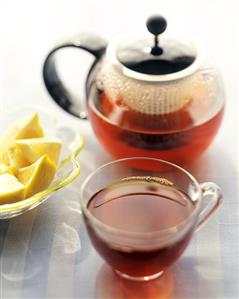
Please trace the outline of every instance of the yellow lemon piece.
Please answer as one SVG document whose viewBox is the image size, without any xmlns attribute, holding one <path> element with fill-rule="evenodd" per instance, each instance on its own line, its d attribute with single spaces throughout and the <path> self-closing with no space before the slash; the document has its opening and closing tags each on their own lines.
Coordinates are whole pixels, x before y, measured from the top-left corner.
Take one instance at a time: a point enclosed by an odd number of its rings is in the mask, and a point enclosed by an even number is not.
<svg viewBox="0 0 239 299">
<path fill-rule="evenodd" d="M 12 168 L 12 169 L 19 170 L 17 169 L 22 168 L 30 165 L 31 163 L 26 159 L 24 154 L 23 154 L 21 150 L 15 147 L 14 148 L 10 148 L 8 151 L 8 155 L 9 163 Z"/>
<path fill-rule="evenodd" d="M 14 123 L 9 127 L 8 127 L 3 135 L 0 139 L 0 162 L 4 164 L 9 164 L 8 152 L 8 148 L 9 149 L 15 146 L 15 140 L 20 139 L 25 139 L 29 138 L 42 137 L 44 136 L 42 127 L 40 126 L 38 114 L 34 113 L 24 118 L 19 120 Z"/>
<path fill-rule="evenodd" d="M 3 174 L 7 173 L 12 174 L 15 172 L 13 170 L 12 167 L 9 166 L 4 164 L 0 164 L 0 175 Z"/>
<path fill-rule="evenodd" d="M 56 166 L 54 162 L 50 160 L 48 156 L 44 155 L 33 164 L 27 167 L 19 169 L 17 175 L 18 180 L 23 184 L 25 185 L 25 198 L 27 198 L 41 191 L 42 191 L 48 187 L 52 181 L 56 172 Z"/>
<path fill-rule="evenodd" d="M 24 197 L 25 190 L 25 186 L 18 181 L 16 177 L 10 174 L 6 173 L 0 175 L 0 204 L 7 204 L 15 202 L 23 199 Z"/>
<path fill-rule="evenodd" d="M 17 148 L 20 149 L 23 154 L 30 163 L 33 163 L 45 154 L 53 161 L 56 163 L 58 162 L 62 144 L 60 140 L 57 138 L 43 137 L 41 138 L 36 138 L 20 140 L 17 140 L 16 143 Z"/>
</svg>

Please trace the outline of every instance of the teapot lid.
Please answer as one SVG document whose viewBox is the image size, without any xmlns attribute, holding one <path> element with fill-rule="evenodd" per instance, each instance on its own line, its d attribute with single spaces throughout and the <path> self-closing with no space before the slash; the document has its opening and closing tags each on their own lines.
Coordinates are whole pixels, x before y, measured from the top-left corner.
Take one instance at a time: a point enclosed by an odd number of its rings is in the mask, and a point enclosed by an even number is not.
<svg viewBox="0 0 239 299">
<path fill-rule="evenodd" d="M 196 48 L 191 44 L 174 39 L 166 38 L 159 36 L 161 34 L 166 30 L 167 24 L 166 19 L 158 15 L 154 15 L 149 18 L 146 24 L 148 31 L 154 35 L 154 38 L 137 40 L 123 41 L 117 48 L 116 55 L 119 62 L 128 69 L 138 73 L 149 75 L 169 75 L 183 71 L 196 62 L 197 54 Z"/>
</svg>

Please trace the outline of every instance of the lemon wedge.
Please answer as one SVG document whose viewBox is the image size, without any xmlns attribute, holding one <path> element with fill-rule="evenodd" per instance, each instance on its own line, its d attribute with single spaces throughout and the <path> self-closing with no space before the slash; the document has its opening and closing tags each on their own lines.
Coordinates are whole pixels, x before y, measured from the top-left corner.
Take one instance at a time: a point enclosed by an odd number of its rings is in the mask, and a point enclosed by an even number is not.
<svg viewBox="0 0 239 299">
<path fill-rule="evenodd" d="M 27 167 L 19 169 L 17 173 L 17 177 L 20 182 L 24 185 L 25 185 L 25 198 L 27 198 L 47 188 L 50 184 L 53 179 L 56 172 L 56 166 L 54 162 L 50 160 L 48 156 L 44 155 L 34 163 L 31 165 Z"/>
<path fill-rule="evenodd" d="M 3 135 L 0 139 L 0 162 L 4 164 L 9 164 L 8 149 L 9 149 L 15 146 L 15 140 L 19 139 L 23 139 L 39 137 L 43 137 L 43 130 L 40 125 L 39 120 L 38 114 L 34 113 L 24 118 L 19 120 L 14 123 L 9 127 L 8 127 Z"/>
<path fill-rule="evenodd" d="M 17 170 L 17 169 L 25 167 L 30 165 L 31 164 L 28 159 L 27 160 L 24 154 L 23 154 L 21 150 L 15 147 L 14 148 L 10 148 L 8 151 L 8 155 L 9 163 L 12 168 L 13 169 Z"/>
<path fill-rule="evenodd" d="M 7 173 L 12 174 L 13 174 L 13 170 L 12 167 L 9 166 L 4 164 L 0 164 L 0 175 L 3 174 Z"/>
<path fill-rule="evenodd" d="M 25 190 L 25 186 L 18 181 L 16 177 L 10 174 L 6 173 L 0 175 L 0 204 L 12 203 L 23 199 L 24 197 Z"/>
<path fill-rule="evenodd" d="M 41 138 L 33 138 L 29 139 L 17 140 L 16 143 L 17 148 L 22 151 L 23 156 L 31 163 L 29 164 L 33 163 L 45 154 L 53 161 L 57 164 L 59 157 L 60 153 L 62 144 L 60 140 L 57 138 L 43 137 Z"/>
</svg>

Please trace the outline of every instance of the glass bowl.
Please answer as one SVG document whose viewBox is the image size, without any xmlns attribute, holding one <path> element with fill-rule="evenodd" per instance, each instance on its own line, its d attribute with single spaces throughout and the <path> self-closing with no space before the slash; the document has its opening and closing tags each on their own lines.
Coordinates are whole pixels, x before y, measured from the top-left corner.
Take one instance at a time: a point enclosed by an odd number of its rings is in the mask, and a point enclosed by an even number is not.
<svg viewBox="0 0 239 299">
<path fill-rule="evenodd" d="M 46 136 L 57 137 L 62 141 L 62 148 L 56 174 L 53 181 L 48 188 L 26 199 L 13 203 L 0 205 L 0 219 L 8 219 L 20 215 L 46 201 L 53 193 L 71 183 L 80 173 L 80 166 L 77 160 L 75 159 L 80 152 L 83 146 L 83 137 L 81 133 L 77 132 L 74 128 L 59 121 L 59 119 L 55 118 L 50 111 L 40 108 L 37 106 L 24 107 L 19 110 L 13 111 L 5 115 L 3 122 L 3 132 L 12 122 L 31 113 L 37 112 L 40 118 L 40 122 L 44 130 Z"/>
</svg>

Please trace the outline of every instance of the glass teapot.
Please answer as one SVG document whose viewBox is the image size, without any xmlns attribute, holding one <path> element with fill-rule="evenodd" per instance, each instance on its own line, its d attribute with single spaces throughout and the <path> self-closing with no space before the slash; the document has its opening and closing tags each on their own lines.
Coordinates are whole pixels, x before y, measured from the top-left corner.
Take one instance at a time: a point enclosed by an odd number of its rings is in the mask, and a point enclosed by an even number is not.
<svg viewBox="0 0 239 299">
<path fill-rule="evenodd" d="M 207 66 L 202 60 L 201 53 L 192 42 L 169 37 L 163 33 L 167 26 L 166 20 L 161 16 L 151 16 L 147 21 L 148 37 L 144 38 L 131 37 L 119 38 L 114 39 L 108 44 L 101 38 L 94 35 L 82 34 L 73 39 L 54 48 L 46 58 L 43 69 L 43 76 L 46 87 L 51 96 L 64 110 L 81 119 L 89 118 L 94 131 L 98 139 L 105 149 L 115 158 L 121 158 L 137 156 L 159 158 L 180 164 L 195 159 L 210 145 L 220 126 L 224 109 L 224 96 L 223 87 L 219 73 L 214 67 Z M 66 47 L 74 47 L 85 50 L 94 55 L 95 59 L 87 75 L 85 88 L 86 92 L 87 112 L 83 110 L 81 101 L 73 97 L 63 84 L 57 72 L 54 56 L 57 50 Z"/>
</svg>

